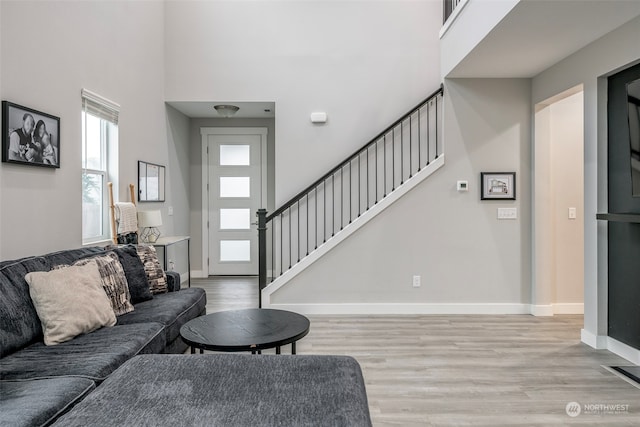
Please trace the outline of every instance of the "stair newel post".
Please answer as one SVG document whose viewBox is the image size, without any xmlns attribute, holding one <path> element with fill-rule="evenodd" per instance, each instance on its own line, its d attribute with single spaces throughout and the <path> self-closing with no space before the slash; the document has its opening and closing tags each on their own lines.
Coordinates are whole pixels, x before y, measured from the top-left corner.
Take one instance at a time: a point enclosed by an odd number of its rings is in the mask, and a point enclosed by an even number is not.
<svg viewBox="0 0 640 427">
<path fill-rule="evenodd" d="M 267 240 L 266 233 L 267 229 L 266 224 L 267 209 L 260 209 L 257 211 L 258 223 L 258 244 L 259 256 L 258 260 L 259 264 L 259 287 L 258 294 L 259 308 L 262 308 L 262 300 L 261 291 L 265 288 L 267 281 L 267 252 L 266 248 Z"/>
</svg>

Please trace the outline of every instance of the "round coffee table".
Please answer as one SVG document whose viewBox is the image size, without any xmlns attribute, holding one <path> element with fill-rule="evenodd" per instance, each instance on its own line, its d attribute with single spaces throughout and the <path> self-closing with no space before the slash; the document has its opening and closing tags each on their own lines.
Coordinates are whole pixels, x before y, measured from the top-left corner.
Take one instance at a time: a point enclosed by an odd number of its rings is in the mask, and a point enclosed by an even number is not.
<svg viewBox="0 0 640 427">
<path fill-rule="evenodd" d="M 191 346 L 191 354 L 195 353 L 196 348 L 200 349 L 200 354 L 205 350 L 230 352 L 249 351 L 260 354 L 262 350 L 276 347 L 276 354 L 280 354 L 281 345 L 292 344 L 292 354 L 296 354 L 296 342 L 308 334 L 310 323 L 306 317 L 299 314 L 287 311 L 270 309 L 245 309 L 217 312 L 196 318 L 183 325 L 180 330 L 180 334 L 185 343 Z"/>
</svg>

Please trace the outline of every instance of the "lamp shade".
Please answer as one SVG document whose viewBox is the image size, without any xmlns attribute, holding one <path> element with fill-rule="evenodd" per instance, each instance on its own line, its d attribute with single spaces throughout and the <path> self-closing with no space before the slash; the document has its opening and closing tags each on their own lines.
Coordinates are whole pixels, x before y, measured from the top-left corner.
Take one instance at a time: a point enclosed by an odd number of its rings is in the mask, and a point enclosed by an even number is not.
<svg viewBox="0 0 640 427">
<path fill-rule="evenodd" d="M 157 227 L 162 225 L 162 219 L 160 210 L 156 210 L 152 211 L 138 211 L 138 225 L 140 228 L 149 227 Z"/>
</svg>

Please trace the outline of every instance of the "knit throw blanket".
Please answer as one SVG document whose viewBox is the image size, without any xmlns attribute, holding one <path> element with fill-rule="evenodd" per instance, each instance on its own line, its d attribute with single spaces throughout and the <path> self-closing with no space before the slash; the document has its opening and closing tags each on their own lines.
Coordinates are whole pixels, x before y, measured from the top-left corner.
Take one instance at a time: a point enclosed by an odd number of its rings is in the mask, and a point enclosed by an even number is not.
<svg viewBox="0 0 640 427">
<path fill-rule="evenodd" d="M 135 233 L 138 229 L 137 216 L 137 212 L 136 207 L 133 203 L 127 202 L 120 203 L 115 203 L 116 218 L 117 228 L 117 234 Z"/>
</svg>

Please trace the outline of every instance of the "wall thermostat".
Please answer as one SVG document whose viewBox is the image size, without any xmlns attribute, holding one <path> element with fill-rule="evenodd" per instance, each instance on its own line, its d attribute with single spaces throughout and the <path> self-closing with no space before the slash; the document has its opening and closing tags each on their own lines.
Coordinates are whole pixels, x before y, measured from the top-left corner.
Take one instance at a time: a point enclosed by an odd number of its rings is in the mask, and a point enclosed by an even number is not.
<svg viewBox="0 0 640 427">
<path fill-rule="evenodd" d="M 460 180 L 458 181 L 457 182 L 457 191 L 462 192 L 468 192 L 469 188 L 468 185 L 468 181 L 464 180 Z"/>
</svg>

